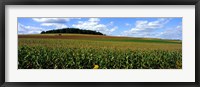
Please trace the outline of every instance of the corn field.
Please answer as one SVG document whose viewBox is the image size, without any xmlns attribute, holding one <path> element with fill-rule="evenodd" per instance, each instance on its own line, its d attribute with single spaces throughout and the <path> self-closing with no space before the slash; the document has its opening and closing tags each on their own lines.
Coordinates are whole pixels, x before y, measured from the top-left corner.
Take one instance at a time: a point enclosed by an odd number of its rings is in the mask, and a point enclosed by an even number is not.
<svg viewBox="0 0 200 87">
<path fill-rule="evenodd" d="M 63 39 L 45 39 L 23 38 L 19 38 L 18 55 L 18 68 L 21 69 L 91 69 L 95 68 L 100 69 L 182 69 L 182 53 L 181 44 L 171 44 L 149 43 L 147 44 L 143 42 L 140 43 L 136 42 L 123 42 L 101 41 L 81 40 L 77 40 L 69 39 L 71 40 Z"/>
</svg>

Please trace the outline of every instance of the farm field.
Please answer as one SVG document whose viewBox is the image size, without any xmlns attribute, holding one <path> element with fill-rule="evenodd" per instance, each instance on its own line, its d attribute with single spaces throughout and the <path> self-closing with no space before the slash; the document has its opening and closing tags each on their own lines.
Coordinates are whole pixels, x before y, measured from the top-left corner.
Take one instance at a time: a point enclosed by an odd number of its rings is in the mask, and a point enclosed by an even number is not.
<svg viewBox="0 0 200 87">
<path fill-rule="evenodd" d="M 61 34 L 63 35 L 55 34 L 29 34 L 25 35 L 18 35 L 18 68 L 21 69 L 91 69 L 95 68 L 100 69 L 182 69 L 182 41 L 178 40 L 165 40 L 153 38 L 142 38 L 126 37 L 108 36 L 100 35 L 78 34 Z"/>
</svg>

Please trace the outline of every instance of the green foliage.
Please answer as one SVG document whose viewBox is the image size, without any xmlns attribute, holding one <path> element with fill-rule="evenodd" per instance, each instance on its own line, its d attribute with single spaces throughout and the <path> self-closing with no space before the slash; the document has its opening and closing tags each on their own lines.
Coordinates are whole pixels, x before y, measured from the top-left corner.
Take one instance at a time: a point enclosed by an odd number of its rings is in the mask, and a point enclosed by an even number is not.
<svg viewBox="0 0 200 87">
<path fill-rule="evenodd" d="M 21 69 L 93 69 L 94 65 L 98 65 L 100 70 L 101 69 L 178 69 L 182 68 L 182 53 L 181 49 L 179 50 L 163 50 L 159 49 L 155 50 L 132 50 L 128 49 L 126 50 L 114 49 L 98 48 L 100 49 L 90 48 L 82 48 L 82 49 L 74 47 L 66 47 L 52 48 L 41 46 L 36 46 L 20 45 L 18 49 L 18 68 Z"/>
<path fill-rule="evenodd" d="M 86 30 L 75 28 L 62 28 L 64 29 L 59 29 L 46 31 L 42 31 L 41 34 L 47 34 L 60 33 L 69 33 L 82 34 L 87 34 L 100 35 L 104 35 L 102 33 L 90 30 Z"/>
</svg>

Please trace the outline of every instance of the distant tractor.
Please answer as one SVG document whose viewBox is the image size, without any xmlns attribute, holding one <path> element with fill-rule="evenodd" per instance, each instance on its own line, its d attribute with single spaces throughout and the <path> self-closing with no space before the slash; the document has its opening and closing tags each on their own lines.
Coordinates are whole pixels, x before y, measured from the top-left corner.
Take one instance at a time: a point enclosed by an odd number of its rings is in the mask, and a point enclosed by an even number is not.
<svg viewBox="0 0 200 87">
<path fill-rule="evenodd" d="M 62 34 L 58 34 L 58 36 L 62 36 Z"/>
</svg>

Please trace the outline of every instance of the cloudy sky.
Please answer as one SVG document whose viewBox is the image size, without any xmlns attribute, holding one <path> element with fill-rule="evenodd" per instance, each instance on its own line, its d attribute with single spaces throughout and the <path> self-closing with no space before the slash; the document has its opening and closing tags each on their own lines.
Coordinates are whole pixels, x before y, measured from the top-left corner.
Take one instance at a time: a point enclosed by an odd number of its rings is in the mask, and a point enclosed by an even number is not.
<svg viewBox="0 0 200 87">
<path fill-rule="evenodd" d="M 172 39 L 178 39 L 182 40 L 182 18 L 18 18 L 18 34 L 38 34 L 42 31 L 53 30 L 51 29 L 71 28 L 76 28 L 99 31 L 104 34 L 112 36 L 119 36 L 138 37 L 146 37 L 153 38 Z"/>
</svg>

